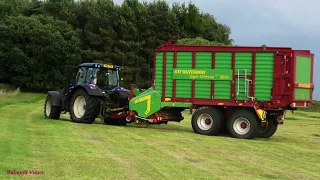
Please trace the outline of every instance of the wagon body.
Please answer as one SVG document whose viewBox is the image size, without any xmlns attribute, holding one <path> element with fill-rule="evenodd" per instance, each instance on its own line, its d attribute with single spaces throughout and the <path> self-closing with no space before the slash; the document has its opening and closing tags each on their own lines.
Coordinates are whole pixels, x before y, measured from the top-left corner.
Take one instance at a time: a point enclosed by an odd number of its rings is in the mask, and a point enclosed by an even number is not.
<svg viewBox="0 0 320 180">
<path fill-rule="evenodd" d="M 286 110 L 296 110 L 300 108 L 308 108 L 312 100 L 313 86 L 313 66 L 314 56 L 309 50 L 293 50 L 292 48 L 276 47 L 203 46 L 177 45 L 173 41 L 169 41 L 165 44 L 155 49 L 152 87 L 141 93 L 134 93 L 133 84 L 131 88 L 131 99 L 129 103 L 129 116 L 130 122 L 137 122 L 141 120 L 159 124 L 171 121 L 180 121 L 184 119 L 182 111 L 189 108 L 192 115 L 191 122 L 193 130 L 197 133 L 208 135 L 216 135 L 226 132 L 230 133 L 233 137 L 250 139 L 256 137 L 269 138 L 275 133 L 279 124 L 283 124 Z"/>
<path fill-rule="evenodd" d="M 293 50 L 292 48 L 276 47 L 236 47 L 176 45 L 170 41 L 166 44 L 155 49 L 153 80 L 153 85 L 157 91 L 161 94 L 161 102 L 166 103 L 162 106 L 174 106 L 174 103 L 179 103 L 180 106 L 202 105 L 243 106 L 254 106 L 272 109 L 294 109 L 298 107 L 305 108 L 309 106 L 312 99 L 312 93 L 314 88 L 313 81 L 313 67 L 314 55 L 307 50 Z"/>
</svg>

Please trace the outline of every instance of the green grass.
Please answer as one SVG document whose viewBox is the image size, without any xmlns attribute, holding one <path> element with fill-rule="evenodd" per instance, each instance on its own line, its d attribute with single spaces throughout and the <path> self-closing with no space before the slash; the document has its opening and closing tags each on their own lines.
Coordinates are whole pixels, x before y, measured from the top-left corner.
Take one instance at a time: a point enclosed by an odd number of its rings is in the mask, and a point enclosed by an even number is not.
<svg viewBox="0 0 320 180">
<path fill-rule="evenodd" d="M 14 97 L 6 97 L 0 101 L 4 105 L 0 106 L 0 179 L 129 179 L 320 179 L 320 113 L 314 112 L 300 112 L 296 114 L 287 113 L 288 120 L 280 126 L 278 132 L 270 139 L 243 140 L 222 136 L 206 136 L 195 134 L 191 127 L 190 120 L 191 116 L 185 113 L 186 119 L 180 123 L 170 123 L 166 125 L 153 125 L 149 127 L 142 127 L 131 125 L 123 127 L 104 125 L 98 118 L 94 125 L 71 123 L 68 115 L 62 115 L 60 120 L 49 120 L 44 118 L 43 113 L 44 99 L 38 100 L 45 95 L 31 94 L 21 94 Z M 44 175 L 7 175 L 7 170 L 21 171 L 26 170 L 34 170 L 44 172 Z M 9 105 L 8 102 L 14 102 Z"/>
<path fill-rule="evenodd" d="M 12 92 L 14 93 L 4 93 L 0 94 L 0 108 L 4 106 L 20 103 L 34 103 L 46 97 L 46 94 L 28 93 Z"/>
</svg>

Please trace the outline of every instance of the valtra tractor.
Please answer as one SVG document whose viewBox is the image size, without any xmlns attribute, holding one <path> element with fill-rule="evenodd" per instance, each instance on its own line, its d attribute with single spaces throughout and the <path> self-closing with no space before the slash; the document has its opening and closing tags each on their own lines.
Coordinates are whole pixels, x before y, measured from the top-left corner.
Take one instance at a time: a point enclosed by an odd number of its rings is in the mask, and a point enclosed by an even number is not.
<svg viewBox="0 0 320 180">
<path fill-rule="evenodd" d="M 69 76 L 73 79 L 68 82 L 62 95 L 54 91 L 49 91 L 45 106 L 45 116 L 49 118 L 58 119 L 61 112 L 70 112 L 72 121 L 86 123 L 92 123 L 97 117 L 101 117 L 105 123 L 123 125 L 129 123 L 142 124 L 146 123 L 159 124 L 166 124 L 171 121 L 179 122 L 184 119 L 181 111 L 188 110 L 192 114 L 191 125 L 195 133 L 206 135 L 218 135 L 226 131 L 233 137 L 237 138 L 252 139 L 256 137 L 268 138 L 274 135 L 279 125 L 284 123 L 285 114 L 287 110 L 293 111 L 298 109 L 309 108 L 312 100 L 312 94 L 314 89 L 313 76 L 314 55 L 308 50 L 295 50 L 285 47 L 210 46 L 176 45 L 175 41 L 171 40 L 155 49 L 153 74 L 151 87 L 145 91 L 141 92 L 132 85 L 129 90 L 119 87 L 119 66 L 89 63 L 81 64 L 77 76 Z"/>
<path fill-rule="evenodd" d="M 119 70 L 121 70 L 120 66 L 106 64 L 92 63 L 83 63 L 76 69 L 70 71 L 68 76 L 69 78 L 66 83 L 61 95 L 58 91 L 49 91 L 45 103 L 44 113 L 46 118 L 59 119 L 61 113 L 65 113 L 69 112 L 71 120 L 75 122 L 90 124 L 94 122 L 97 117 L 99 117 L 107 124 L 112 124 L 125 125 L 126 114 L 121 113 L 128 111 L 128 101 L 129 91 L 121 86 L 120 88 Z"/>
</svg>

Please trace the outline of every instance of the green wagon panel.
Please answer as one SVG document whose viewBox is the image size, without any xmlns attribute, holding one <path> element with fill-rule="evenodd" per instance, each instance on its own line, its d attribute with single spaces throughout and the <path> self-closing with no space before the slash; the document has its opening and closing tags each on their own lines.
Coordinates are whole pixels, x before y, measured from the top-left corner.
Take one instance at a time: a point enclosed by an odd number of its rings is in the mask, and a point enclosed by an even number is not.
<svg viewBox="0 0 320 180">
<path fill-rule="evenodd" d="M 296 82 L 301 83 L 310 83 L 311 81 L 311 59 L 310 57 L 298 56 L 296 58 L 296 73 L 295 71 L 296 78 Z"/>
<path fill-rule="evenodd" d="M 156 90 L 160 93 L 162 93 L 163 74 L 163 61 L 164 53 L 161 52 L 156 55 L 156 60 L 155 64 L 156 62 L 155 69 L 156 69 L 155 74 L 155 84 Z"/>
<path fill-rule="evenodd" d="M 245 72 L 242 70 L 246 69 L 247 71 L 247 75 L 251 75 L 252 71 L 252 60 L 253 56 L 252 53 L 241 52 L 237 52 L 236 54 L 235 52 L 235 74 L 238 74 L 238 70 L 240 70 L 240 74 L 242 74 Z"/>
<path fill-rule="evenodd" d="M 295 91 L 295 99 L 298 100 L 310 100 L 311 96 L 310 98 L 310 89 L 304 89 L 296 88 Z"/>
<path fill-rule="evenodd" d="M 191 98 L 192 94 L 192 80 L 180 79 L 178 80 L 177 78 L 176 83 L 176 97 L 179 98 Z M 187 68 L 192 69 L 192 52 L 177 52 L 177 68 Z"/>
<path fill-rule="evenodd" d="M 205 99 L 209 99 L 211 96 L 211 81 L 195 80 L 195 98 Z M 210 52 L 196 52 L 196 69 L 207 69 L 212 67 L 212 53 Z"/>
<path fill-rule="evenodd" d="M 214 99 L 222 99 L 224 100 L 231 99 L 230 93 L 231 89 L 231 83 L 230 81 L 226 82 L 228 81 L 215 81 L 214 90 Z"/>
<path fill-rule="evenodd" d="M 195 82 L 195 98 L 204 99 L 210 99 L 211 95 L 211 81 L 201 81 L 199 80 Z"/>
<path fill-rule="evenodd" d="M 172 52 L 167 52 L 166 61 L 166 89 L 165 94 L 167 98 L 172 97 L 173 91 L 173 72 L 172 72 L 174 60 L 174 53 Z"/>
<path fill-rule="evenodd" d="M 231 99 L 230 95 L 231 93 L 231 81 L 214 81 L 214 99 L 223 99 L 223 100 L 227 99 Z M 215 53 L 215 69 L 232 69 L 232 53 L 230 52 L 219 52 Z"/>
<path fill-rule="evenodd" d="M 255 73 L 254 96 L 256 100 L 263 101 L 271 100 L 271 96 L 273 84 L 274 64 L 274 53 L 256 53 L 256 66 Z"/>
<path fill-rule="evenodd" d="M 235 54 L 235 74 L 238 75 L 238 74 L 242 76 L 249 75 L 253 74 L 252 73 L 252 60 L 253 56 L 252 53 L 242 52 L 238 52 L 236 53 Z M 246 82 L 246 78 L 244 77 L 243 77 L 238 78 L 240 79 L 236 78 L 236 93 L 237 91 L 236 98 L 238 100 L 246 100 L 248 99 L 247 95 L 249 92 L 248 86 Z"/>
</svg>

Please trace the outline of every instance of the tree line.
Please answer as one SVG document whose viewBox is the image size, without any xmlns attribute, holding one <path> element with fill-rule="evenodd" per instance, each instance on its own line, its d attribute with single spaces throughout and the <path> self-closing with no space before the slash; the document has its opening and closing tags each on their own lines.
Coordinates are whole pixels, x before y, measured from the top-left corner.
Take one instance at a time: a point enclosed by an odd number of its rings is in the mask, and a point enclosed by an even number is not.
<svg viewBox="0 0 320 180">
<path fill-rule="evenodd" d="M 166 1 L 140 2 L 136 0 L 126 0 L 120 5 L 116 4 L 111 0 L 19 0 L 1 0 L 0 8 L 0 82 L 27 88 L 58 89 L 62 88 L 66 73 L 71 65 L 77 65 L 83 62 L 92 62 L 111 63 L 125 66 L 121 74 L 124 79 L 122 83 L 126 88 L 131 83 L 136 83 L 139 87 L 146 88 L 150 86 L 153 63 L 153 52 L 156 47 L 163 44 L 170 39 L 176 39 L 179 44 L 204 44 L 231 45 L 230 28 L 226 25 L 217 22 L 213 15 L 201 12 L 198 7 L 191 3 L 187 4 L 173 3 L 171 7 Z"/>
</svg>

